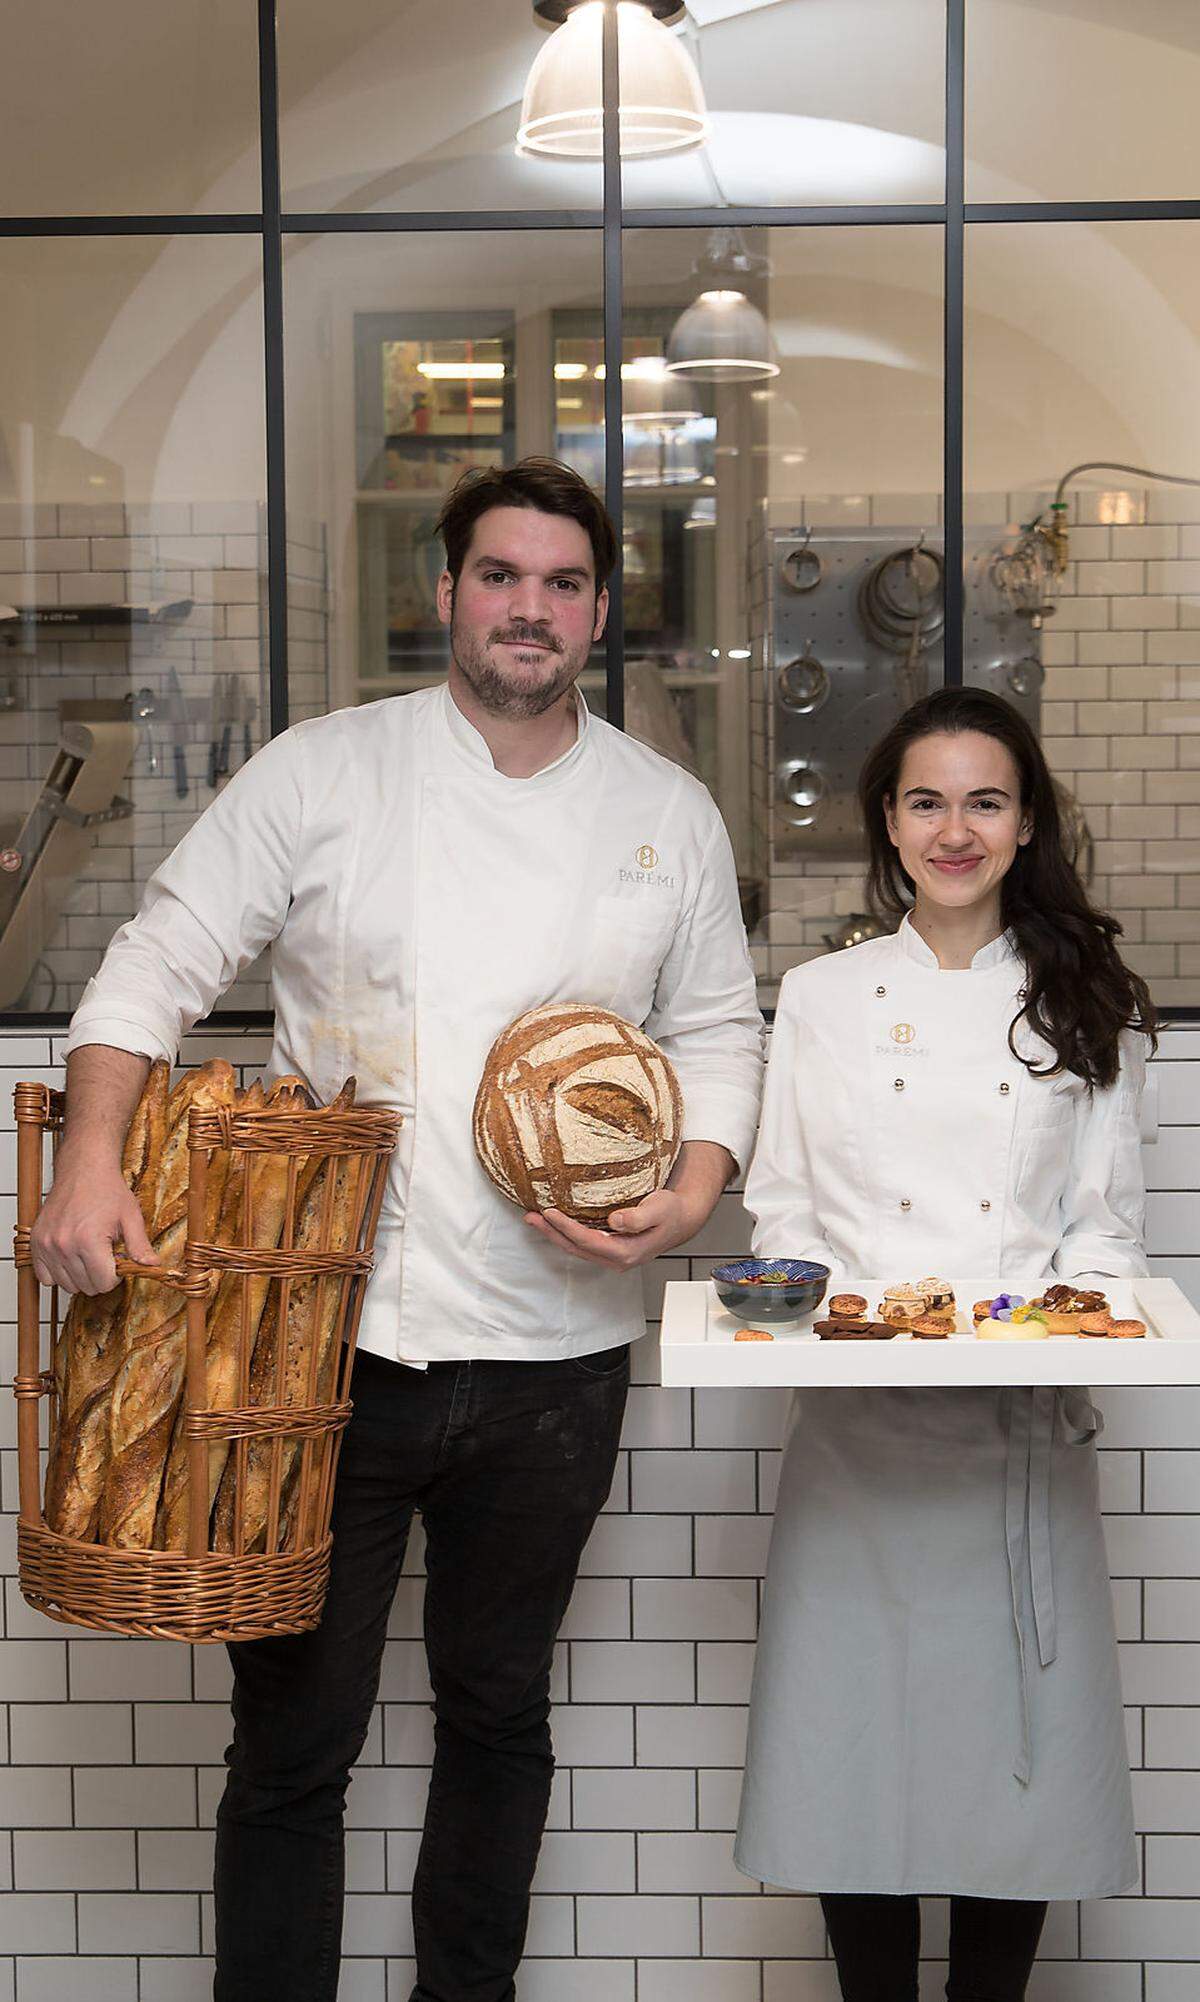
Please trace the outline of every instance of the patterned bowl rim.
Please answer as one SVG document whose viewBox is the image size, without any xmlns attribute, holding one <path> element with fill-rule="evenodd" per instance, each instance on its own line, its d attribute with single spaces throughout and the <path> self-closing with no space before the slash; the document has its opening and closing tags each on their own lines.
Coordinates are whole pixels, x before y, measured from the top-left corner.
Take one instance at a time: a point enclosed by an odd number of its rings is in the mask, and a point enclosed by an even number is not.
<svg viewBox="0 0 1200 2002">
<path fill-rule="evenodd" d="M 830 1277 L 831 1269 L 817 1262 L 786 1259 L 747 1258 L 714 1267 L 711 1275 L 714 1281 L 734 1284 L 747 1282 L 757 1271 L 777 1270 L 787 1274 L 783 1280 L 767 1283 L 782 1286 L 804 1284 Z"/>
</svg>

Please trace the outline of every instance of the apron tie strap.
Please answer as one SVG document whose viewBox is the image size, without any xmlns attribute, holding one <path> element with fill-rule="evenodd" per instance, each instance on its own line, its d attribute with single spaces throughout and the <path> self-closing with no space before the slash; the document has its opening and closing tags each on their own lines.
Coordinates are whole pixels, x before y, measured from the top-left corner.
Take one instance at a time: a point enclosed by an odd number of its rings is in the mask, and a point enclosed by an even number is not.
<svg viewBox="0 0 1200 2002">
<path fill-rule="evenodd" d="M 1083 1390 L 1038 1386 L 1031 1389 L 1009 1388 L 1003 1394 L 1002 1415 L 1007 1437 L 1005 1508 L 1005 1533 L 1020 1682 L 1021 1742 L 1013 1772 L 1019 1783 L 1028 1786 L 1033 1772 L 1029 1701 L 1029 1652 L 1035 1641 L 1040 1667 L 1050 1667 L 1057 1655 L 1056 1613 L 1053 1584 L 1050 1497 L 1052 1450 L 1057 1419 L 1065 1444 L 1088 1445 L 1102 1429 L 1103 1422 Z M 1034 1633 L 1028 1637 L 1023 1612 L 1022 1575 L 1027 1570 Z"/>
</svg>

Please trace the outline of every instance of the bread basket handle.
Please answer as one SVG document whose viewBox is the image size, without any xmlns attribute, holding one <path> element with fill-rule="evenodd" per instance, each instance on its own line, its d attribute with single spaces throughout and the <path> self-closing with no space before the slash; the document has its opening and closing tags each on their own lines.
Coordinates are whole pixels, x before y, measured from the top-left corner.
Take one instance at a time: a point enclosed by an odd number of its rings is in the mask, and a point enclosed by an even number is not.
<svg viewBox="0 0 1200 2002">
<path fill-rule="evenodd" d="M 157 1264 L 140 1262 L 118 1255 L 114 1261 L 118 1279 L 137 1278 L 156 1280 L 186 1295 L 195 1295 L 206 1299 L 212 1296 L 220 1276 L 212 1270 L 203 1268 L 190 1270 L 184 1267 L 170 1267 Z"/>
</svg>

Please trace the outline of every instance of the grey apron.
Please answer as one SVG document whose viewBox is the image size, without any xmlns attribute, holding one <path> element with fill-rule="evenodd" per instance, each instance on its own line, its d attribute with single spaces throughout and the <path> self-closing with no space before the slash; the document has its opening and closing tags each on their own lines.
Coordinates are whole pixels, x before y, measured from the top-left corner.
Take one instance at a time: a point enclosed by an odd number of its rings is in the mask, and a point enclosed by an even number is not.
<svg viewBox="0 0 1200 2002">
<path fill-rule="evenodd" d="M 1099 1511 L 1094 1437 L 1102 1422 L 1080 1390 L 1010 1389 L 833 1390 L 798 1393 L 793 1406 L 768 1567 L 735 1860 L 750 1877 L 809 1892 L 944 1893 L 1019 1899 L 1081 1899 L 1113 1895 L 1137 1881 L 1132 1808 L 1108 1570 Z"/>
</svg>

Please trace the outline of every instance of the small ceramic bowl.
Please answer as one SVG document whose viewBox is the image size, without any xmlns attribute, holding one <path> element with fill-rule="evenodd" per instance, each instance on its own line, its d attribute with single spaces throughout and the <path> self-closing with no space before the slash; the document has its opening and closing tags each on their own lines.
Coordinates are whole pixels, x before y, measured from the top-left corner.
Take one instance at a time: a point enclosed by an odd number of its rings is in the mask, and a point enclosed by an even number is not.
<svg viewBox="0 0 1200 2002">
<path fill-rule="evenodd" d="M 784 1259 L 746 1258 L 713 1268 L 712 1278 L 723 1307 L 750 1323 L 795 1321 L 814 1313 L 824 1297 L 831 1269 L 814 1262 Z"/>
</svg>

